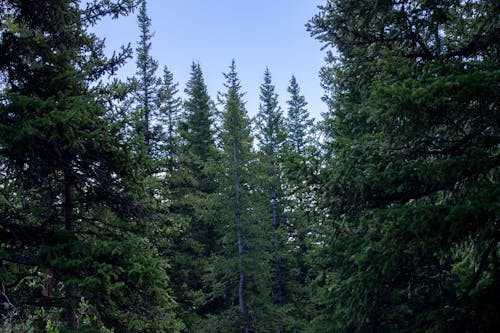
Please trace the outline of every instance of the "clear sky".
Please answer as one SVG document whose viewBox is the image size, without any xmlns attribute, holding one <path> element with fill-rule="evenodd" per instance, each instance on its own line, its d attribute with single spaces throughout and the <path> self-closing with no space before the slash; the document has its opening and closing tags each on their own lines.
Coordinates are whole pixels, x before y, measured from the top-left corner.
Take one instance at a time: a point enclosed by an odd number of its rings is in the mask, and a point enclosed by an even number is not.
<svg viewBox="0 0 500 333">
<path fill-rule="evenodd" d="M 306 30 L 305 25 L 317 11 L 317 6 L 324 2 L 320 0 L 148 0 L 148 13 L 152 21 L 151 29 L 155 34 L 152 40 L 152 55 L 160 64 L 159 76 L 165 64 L 172 71 L 182 93 L 189 78 L 191 61 L 200 62 L 211 98 L 215 101 L 218 91 L 223 91 L 224 79 L 222 73 L 226 71 L 234 57 L 243 88 L 246 93 L 247 110 L 251 116 L 255 115 L 259 106 L 259 88 L 263 80 L 263 74 L 266 67 L 270 69 L 282 109 L 287 110 L 286 101 L 288 97 L 287 89 L 291 75 L 294 74 L 308 103 L 308 108 L 312 116 L 318 119 L 327 108 L 321 100 L 323 94 L 318 73 L 324 61 L 325 51 L 321 51 L 321 44 L 310 36 Z M 130 42 L 136 47 L 139 36 L 135 14 L 118 20 L 103 20 L 94 30 L 100 36 L 105 37 L 110 51 Z M 122 77 L 131 76 L 135 71 L 135 60 L 131 60 L 118 74 Z"/>
</svg>

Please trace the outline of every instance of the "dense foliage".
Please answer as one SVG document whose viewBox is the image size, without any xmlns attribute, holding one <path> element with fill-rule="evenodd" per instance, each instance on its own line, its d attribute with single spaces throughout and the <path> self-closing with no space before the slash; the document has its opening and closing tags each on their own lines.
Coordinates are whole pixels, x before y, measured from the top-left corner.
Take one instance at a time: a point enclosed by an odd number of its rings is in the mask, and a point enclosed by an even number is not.
<svg viewBox="0 0 500 333">
<path fill-rule="evenodd" d="M 41 330 L 46 325 L 71 331 L 93 331 L 107 329 L 156 332 L 160 330 L 173 330 L 177 327 L 163 262 L 148 239 L 144 223 L 147 212 L 136 198 L 139 194 L 140 186 L 133 156 L 129 153 L 128 140 L 122 136 L 111 107 L 115 97 L 111 87 L 98 81 L 103 75 L 113 72 L 128 57 L 129 49 L 110 59 L 103 57 L 101 41 L 86 31 L 100 16 L 126 14 L 133 8 L 130 2 L 93 2 L 81 10 L 75 1 L 2 1 L 1 51 L 2 101 L 0 106 L 1 192 L 0 207 L 2 244 L 0 249 L 1 265 L 3 331 Z"/>
<path fill-rule="evenodd" d="M 324 310 L 315 320 L 318 333 L 326 327 L 332 331 L 453 332 L 493 331 L 500 325 L 495 312 L 499 305 L 498 165 L 498 107 L 500 6 L 494 1 L 328 1 L 309 26 L 313 34 L 328 45 L 334 45 L 339 55 L 332 53 L 322 75 L 330 110 L 325 120 L 325 164 L 318 181 L 323 189 L 322 202 L 331 217 L 333 231 L 323 249 L 320 264 L 325 273 L 319 282 L 318 302 Z"/>
<path fill-rule="evenodd" d="M 166 67 L 158 74 L 159 63 L 152 57 L 153 35 L 146 0 L 86 1 L 84 6 L 77 0 L 0 0 L 0 332 L 495 332 L 500 325 L 496 311 L 500 306 L 499 185 L 499 97 L 500 5 L 494 0 L 403 0 L 399 1 L 327 0 L 307 26 L 311 34 L 323 42 L 329 53 L 320 75 L 329 109 L 317 125 L 310 117 L 307 104 L 294 75 L 290 80 L 286 108 L 280 105 L 269 67 L 264 71 L 259 110 L 248 110 L 234 59 L 224 75 L 224 89 L 215 100 L 209 95 L 200 62 L 193 62 L 182 100 L 172 72 Z M 136 73 L 124 83 L 112 77 L 133 53 L 128 46 L 109 58 L 104 55 L 104 42 L 90 32 L 102 17 L 128 15 L 136 8 L 140 35 L 136 46 Z"/>
</svg>

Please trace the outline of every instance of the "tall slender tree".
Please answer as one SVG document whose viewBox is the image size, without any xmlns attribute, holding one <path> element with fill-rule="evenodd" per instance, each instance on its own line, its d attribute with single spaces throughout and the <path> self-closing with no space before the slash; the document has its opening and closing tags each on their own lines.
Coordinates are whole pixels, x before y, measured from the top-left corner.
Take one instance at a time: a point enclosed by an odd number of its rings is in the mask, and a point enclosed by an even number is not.
<svg viewBox="0 0 500 333">
<path fill-rule="evenodd" d="M 177 169 L 171 178 L 171 211 L 184 221 L 181 233 L 174 241 L 171 251 L 172 264 L 171 271 L 172 280 L 175 286 L 175 294 L 178 300 L 182 311 L 181 316 L 186 324 L 186 331 L 191 332 L 199 330 L 203 331 L 202 319 L 209 313 L 213 312 L 213 305 L 206 295 L 209 291 L 205 278 L 208 270 L 208 259 L 215 251 L 218 239 L 215 222 L 216 213 L 210 209 L 216 199 L 217 179 L 216 165 L 218 158 L 218 153 L 215 146 L 213 122 L 213 104 L 210 98 L 205 84 L 201 67 L 199 63 L 193 63 L 191 67 L 191 77 L 187 84 L 185 91 L 187 97 L 184 103 L 183 117 L 179 124 L 180 145 Z"/>
<path fill-rule="evenodd" d="M 174 82 L 174 77 L 172 72 L 165 65 L 163 72 L 162 84 L 158 96 L 158 103 L 159 113 L 158 117 L 159 127 L 157 131 L 163 133 L 162 137 L 161 154 L 165 161 L 164 162 L 168 178 L 171 177 L 179 162 L 180 144 L 180 136 L 179 125 L 181 120 L 182 102 L 181 98 L 178 95 L 178 83 Z"/>
<path fill-rule="evenodd" d="M 237 76 L 235 61 L 233 60 L 229 73 L 225 74 L 227 92 L 224 96 L 224 135 L 223 139 L 224 149 L 231 164 L 233 184 L 234 221 L 236 228 L 236 232 L 238 252 L 238 273 L 239 277 L 238 290 L 238 299 L 239 309 L 243 322 L 245 333 L 250 332 L 251 328 L 248 316 L 245 291 L 245 262 L 244 258 L 246 253 L 245 248 L 245 243 L 244 230 L 242 218 L 242 209 L 244 215 L 244 209 L 242 206 L 242 172 L 247 166 L 251 143 L 249 123 L 242 97 L 240 81 Z"/>
<path fill-rule="evenodd" d="M 318 141 L 315 135 L 315 128 L 314 121 L 310 118 L 305 97 L 300 93 L 300 89 L 295 76 L 292 76 L 287 90 L 289 94 L 287 116 L 284 121 L 286 129 L 286 138 L 280 159 L 282 171 L 283 204 L 286 208 L 285 219 L 286 227 L 285 236 L 288 241 L 287 251 L 290 263 L 288 268 L 290 272 L 285 285 L 288 292 L 288 303 L 291 308 L 289 318 L 292 318 L 296 330 L 305 331 L 314 311 L 311 305 L 309 279 L 313 277 L 310 257 L 317 245 L 321 243 L 321 233 L 320 227 L 322 219 L 317 209 L 318 189 L 310 186 L 307 181 L 315 174 L 319 161 Z"/>
<path fill-rule="evenodd" d="M 280 160 L 280 156 L 282 152 L 283 145 L 286 136 L 282 112 L 278 104 L 278 96 L 275 92 L 275 88 L 272 82 L 271 73 L 267 67 L 264 74 L 264 81 L 260 88 L 260 99 L 261 103 L 256 118 L 257 136 L 259 143 L 260 154 L 264 176 L 264 189 L 272 223 L 273 235 L 272 248 L 274 260 L 275 288 L 276 302 L 279 307 L 282 307 L 284 303 L 282 259 L 283 247 L 283 242 L 281 238 L 280 225 L 284 216 L 283 207 L 279 204 L 283 202 Z M 283 323 L 280 323 L 280 332 L 284 332 Z"/>
<path fill-rule="evenodd" d="M 155 138 L 153 129 L 154 127 L 154 121 L 159 112 L 159 96 L 161 88 L 161 79 L 157 76 L 158 62 L 152 57 L 151 52 L 152 43 L 151 40 L 154 35 L 151 31 L 151 20 L 147 12 L 147 0 L 139 0 L 138 24 L 140 32 L 140 38 L 136 50 L 137 56 L 136 63 L 137 69 L 136 74 L 133 80 L 135 96 L 136 108 L 134 118 L 137 123 L 136 130 L 139 137 L 139 149 L 152 156 L 158 153 L 158 138 Z"/>
<path fill-rule="evenodd" d="M 220 188 L 216 207 L 221 238 L 220 247 L 212 259 L 212 266 L 209 276 L 212 286 L 212 297 L 217 299 L 220 310 L 206 321 L 208 329 L 215 330 L 248 332 L 264 330 L 277 330 L 277 320 L 271 296 L 271 261 L 268 236 L 272 234 L 272 227 L 261 217 L 264 216 L 261 191 L 258 186 L 256 168 L 258 161 L 252 147 L 252 138 L 250 134 L 250 121 L 247 115 L 234 59 L 228 71 L 225 75 L 227 91 L 219 94 L 219 102 L 222 108 L 221 117 L 222 122 L 219 141 L 222 148 Z"/>
<path fill-rule="evenodd" d="M 186 149 L 196 158 L 201 162 L 206 162 L 210 156 L 214 154 L 213 117 L 213 105 L 208 94 L 207 87 L 204 81 L 202 70 L 200 64 L 193 62 L 191 66 L 191 77 L 187 84 L 185 91 L 187 98 L 184 103 L 184 108 L 185 112 L 183 121 L 181 131 Z"/>
</svg>

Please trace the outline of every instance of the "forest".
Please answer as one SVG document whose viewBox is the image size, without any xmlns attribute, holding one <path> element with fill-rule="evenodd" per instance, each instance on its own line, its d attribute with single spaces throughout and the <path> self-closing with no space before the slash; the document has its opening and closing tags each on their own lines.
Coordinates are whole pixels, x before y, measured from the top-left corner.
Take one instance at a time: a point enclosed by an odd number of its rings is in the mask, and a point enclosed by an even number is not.
<svg viewBox="0 0 500 333">
<path fill-rule="evenodd" d="M 500 64 L 500 2 L 493 0 L 325 0 L 304 28 L 328 50 L 320 76 L 328 111 L 314 122 L 297 78 L 290 78 L 286 105 L 280 105 L 270 69 L 263 69 L 259 112 L 250 118 L 235 59 L 223 74 L 224 90 L 210 97 L 200 63 L 192 62 L 189 82 L 181 88 L 166 63 L 161 66 L 151 55 L 153 34 L 145 0 L 0 0 L 0 331 L 5 333 L 134 332 L 348 332 L 496 332 L 500 326 L 499 130 Z M 136 15 L 141 38 L 107 56 L 104 41 L 91 31 L 102 18 Z M 116 77 L 117 70 L 135 56 L 136 74 L 126 80 Z"/>
</svg>

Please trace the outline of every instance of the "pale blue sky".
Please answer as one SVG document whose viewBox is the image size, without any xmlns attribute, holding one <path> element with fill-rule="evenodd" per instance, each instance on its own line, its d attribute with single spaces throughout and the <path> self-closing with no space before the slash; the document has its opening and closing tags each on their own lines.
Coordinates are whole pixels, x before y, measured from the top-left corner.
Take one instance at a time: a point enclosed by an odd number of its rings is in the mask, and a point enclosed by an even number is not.
<svg viewBox="0 0 500 333">
<path fill-rule="evenodd" d="M 166 64 L 173 73 L 182 93 L 189 76 L 192 60 L 200 62 L 211 98 L 216 101 L 217 91 L 224 91 L 222 72 L 226 72 L 231 60 L 235 58 L 243 89 L 246 93 L 247 109 L 251 116 L 256 114 L 259 104 L 259 87 L 263 81 L 263 73 L 267 66 L 271 71 L 281 107 L 286 111 L 287 89 L 291 75 L 295 74 L 302 92 L 309 104 L 308 109 L 313 117 L 320 118 L 320 113 L 327 110 L 321 99 L 323 92 L 318 74 L 323 62 L 325 52 L 321 50 L 321 44 L 310 36 L 306 30 L 305 25 L 312 16 L 317 13 L 317 6 L 324 2 L 320 0 L 148 0 L 148 13 L 152 21 L 152 30 L 155 34 L 152 43 L 152 55 L 160 64 L 160 71 Z M 105 37 L 110 50 L 116 49 L 121 45 L 131 42 L 135 49 L 139 34 L 135 15 L 115 20 L 105 20 L 99 23 L 95 30 L 99 36 Z M 135 59 L 120 71 L 120 77 L 131 76 L 135 71 Z"/>
</svg>

